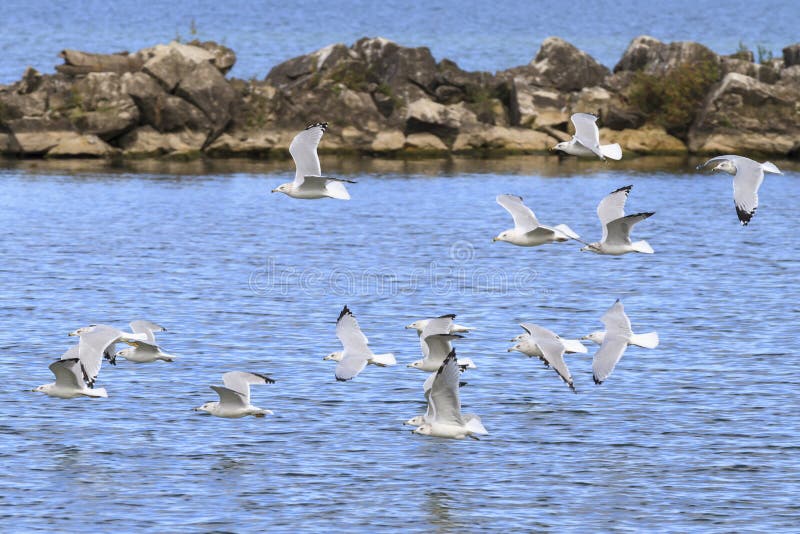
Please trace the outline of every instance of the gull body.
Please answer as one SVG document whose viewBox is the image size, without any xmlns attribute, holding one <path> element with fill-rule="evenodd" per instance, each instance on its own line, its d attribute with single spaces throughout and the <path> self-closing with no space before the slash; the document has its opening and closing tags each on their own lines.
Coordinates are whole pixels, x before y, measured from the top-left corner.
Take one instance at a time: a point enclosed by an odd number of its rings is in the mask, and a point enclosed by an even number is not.
<svg viewBox="0 0 800 534">
<path fill-rule="evenodd" d="M 219 396 L 220 401 L 209 401 L 193 410 L 209 413 L 214 416 L 224 418 L 240 418 L 248 416 L 262 417 L 274 413 L 270 410 L 264 409 L 255 406 L 250 403 L 250 386 L 254 384 L 271 384 L 276 383 L 271 377 L 255 373 L 236 371 L 232 371 L 223 374 L 223 382 L 226 386 L 210 386 Z"/>
<path fill-rule="evenodd" d="M 584 113 L 576 113 L 571 116 L 571 121 L 575 129 L 575 133 L 569 141 L 557 143 L 551 150 L 561 152 L 579 157 L 594 158 L 619 160 L 623 157 L 620 145 L 615 143 L 601 146 L 599 138 L 599 130 L 596 124 L 597 117 L 593 115 Z"/>
<path fill-rule="evenodd" d="M 413 362 L 406 366 L 429 372 L 438 371 L 446 357 L 452 350 L 451 341 L 462 338 L 459 334 L 450 333 L 455 315 L 451 314 L 428 320 L 419 336 L 420 346 L 424 358 Z M 457 366 L 463 370 L 476 367 L 471 359 L 466 358 L 457 361 Z"/>
<path fill-rule="evenodd" d="M 335 377 L 337 381 L 347 381 L 352 379 L 356 376 L 370 363 L 383 367 L 397 364 L 394 355 L 390 353 L 378 355 L 374 354 L 368 345 L 368 340 L 361 330 L 357 320 L 347 306 L 344 306 L 337 320 L 336 329 L 336 334 L 343 347 L 343 351 L 338 353 L 334 352 L 323 358 L 327 360 L 333 360 L 338 362 L 335 371 Z"/>
<path fill-rule="evenodd" d="M 404 327 L 407 329 L 415 329 L 418 335 L 421 335 L 424 329 L 433 319 L 420 319 Z M 458 325 L 451 321 L 448 333 L 452 334 L 467 333 L 475 329 L 473 327 Z M 437 318 L 449 318 L 454 321 L 456 314 L 446 314 Z"/>
<path fill-rule="evenodd" d="M 331 198 L 349 201 L 350 197 L 343 183 L 355 183 L 353 181 L 321 176 L 321 168 L 317 152 L 318 145 L 328 125 L 325 121 L 308 125 L 306 129 L 295 136 L 290 145 L 289 150 L 296 167 L 296 171 L 294 180 L 281 185 L 271 191 L 283 193 L 293 198 L 302 199 L 312 199 Z"/>
<path fill-rule="evenodd" d="M 717 172 L 724 172 L 734 176 L 733 183 L 734 203 L 739 220 L 743 226 L 747 225 L 755 214 L 758 206 L 758 190 L 764 179 L 764 172 L 782 174 L 778 167 L 768 161 L 761 163 L 745 157 L 734 155 L 725 155 L 710 159 L 696 168 L 701 169 L 712 163 L 718 163 L 711 170 Z"/>
<path fill-rule="evenodd" d="M 148 363 L 161 360 L 161 361 L 172 362 L 177 357 L 163 352 L 156 342 L 155 336 L 155 332 L 166 332 L 165 328 L 149 321 L 143 320 L 137 320 L 130 323 L 133 334 L 145 335 L 145 340 L 141 341 L 125 340 L 131 347 L 122 350 L 114 354 L 112 359 L 109 359 L 110 363 L 114 364 L 117 356 L 135 363 Z"/>
<path fill-rule="evenodd" d="M 614 191 L 605 197 L 598 205 L 597 214 L 602 226 L 603 234 L 601 241 L 588 244 L 580 250 L 603 255 L 621 255 L 633 252 L 650 254 L 654 252 L 651 246 L 644 240 L 631 242 L 630 234 L 634 225 L 652 216 L 655 212 L 645 212 L 629 215 L 624 215 L 624 205 L 633 186 L 629 185 Z"/>
<path fill-rule="evenodd" d="M 431 423 L 434 417 L 433 406 L 431 402 L 430 395 L 433 383 L 437 373 L 431 373 L 423 384 L 423 391 L 427 405 L 427 409 L 425 414 L 414 417 L 404 422 L 403 425 L 416 426 L 420 426 L 426 423 Z M 467 425 L 471 427 L 476 433 L 486 432 L 481 423 L 480 417 L 475 414 L 468 413 L 461 415 Z M 466 382 L 460 382 L 459 387 L 466 385 Z"/>
<path fill-rule="evenodd" d="M 56 378 L 55 382 L 39 386 L 33 390 L 56 398 L 69 399 L 83 396 L 97 398 L 104 398 L 108 396 L 106 390 L 103 388 L 94 389 L 87 386 L 85 371 L 78 357 L 57 360 L 48 367 L 53 373 Z"/>
<path fill-rule="evenodd" d="M 601 384 L 609 377 L 629 345 L 635 345 L 647 348 L 656 348 L 659 343 L 658 335 L 654 332 L 637 335 L 633 333 L 630 320 L 625 313 L 623 303 L 618 299 L 601 318 L 606 327 L 606 332 L 594 332 L 584 338 L 600 344 L 600 347 L 595 354 L 593 360 L 593 379 L 596 384 Z"/>
<path fill-rule="evenodd" d="M 580 237 L 566 225 L 559 225 L 551 227 L 540 224 L 532 210 L 524 205 L 522 197 L 508 194 L 496 196 L 496 202 L 510 213 L 515 224 L 514 228 L 501 232 L 493 241 L 504 241 L 514 245 L 530 247 L 550 243 L 563 242 Z"/>
</svg>

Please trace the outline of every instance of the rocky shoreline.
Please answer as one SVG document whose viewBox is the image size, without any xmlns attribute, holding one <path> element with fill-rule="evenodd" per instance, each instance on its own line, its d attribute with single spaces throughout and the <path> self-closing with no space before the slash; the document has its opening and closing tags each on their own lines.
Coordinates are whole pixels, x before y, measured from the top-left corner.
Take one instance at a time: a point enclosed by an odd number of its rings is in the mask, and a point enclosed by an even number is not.
<svg viewBox="0 0 800 534">
<path fill-rule="evenodd" d="M 225 76 L 237 60 L 234 51 L 213 42 L 168 43 L 132 53 L 94 54 L 65 49 L 55 74 L 42 74 L 28 67 L 20 81 L 0 87 L 0 155 L 27 158 L 191 159 L 200 158 L 286 158 L 291 138 L 308 123 L 323 119 L 331 124 L 319 152 L 387 157 L 478 156 L 544 153 L 557 142 L 569 139 L 569 116 L 576 111 L 598 114 L 603 142 L 620 142 L 627 157 L 635 155 L 700 155 L 729 153 L 800 159 L 800 43 L 784 47 L 782 57 L 755 62 L 751 51 L 722 56 L 695 42 L 664 43 L 645 35 L 634 39 L 612 71 L 562 39 L 548 38 L 530 64 L 493 73 L 464 71 L 447 58 L 436 62 L 427 47 L 407 48 L 382 38 L 363 38 L 351 46 L 336 44 L 276 65 L 263 80 L 243 80 Z"/>
</svg>

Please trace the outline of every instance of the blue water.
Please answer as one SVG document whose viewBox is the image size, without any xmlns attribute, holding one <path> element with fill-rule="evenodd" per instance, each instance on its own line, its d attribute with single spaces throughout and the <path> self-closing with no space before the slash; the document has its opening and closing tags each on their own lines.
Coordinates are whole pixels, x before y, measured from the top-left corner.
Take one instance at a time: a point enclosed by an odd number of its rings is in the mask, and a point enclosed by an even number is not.
<svg viewBox="0 0 800 534">
<path fill-rule="evenodd" d="M 543 157 L 457 166 L 395 162 L 365 170 L 324 160 L 325 169 L 354 180 L 351 202 L 297 201 L 268 192 L 291 175 L 290 164 L 229 163 L 225 170 L 167 167 L 139 173 L 107 169 L 61 171 L 45 163 L 0 169 L 0 423 L 1 430 L 0 530 L 9 531 L 321 531 L 337 528 L 362 531 L 555 530 L 580 531 L 794 531 L 800 521 L 797 416 L 800 376 L 794 343 L 800 299 L 798 237 L 799 169 L 765 179 L 758 214 L 748 228 L 737 224 L 728 177 L 697 174 L 688 166 L 661 172 L 627 170 L 624 165 L 544 163 Z M 476 361 L 461 395 L 465 411 L 479 413 L 491 435 L 477 443 L 413 436 L 401 422 L 423 411 L 423 373 L 403 365 L 420 357 L 416 334 L 402 327 L 417 318 L 451 312 L 477 330 L 456 344 L 458 354 Z M 69 346 L 68 331 L 94 321 L 123 326 L 136 317 L 152 319 L 170 330 L 159 338 L 167 351 L 182 356 L 177 362 L 103 367 L 99 380 L 110 398 L 59 400 L 29 390 L 52 379 L 46 366 Z M 593 208 L 607 192 L 629 183 L 635 184 L 627 206 L 632 211 L 654 210 L 656 215 L 636 227 L 635 236 L 649 240 L 657 253 L 613 258 L 580 253 L 575 243 L 525 249 L 490 241 L 512 221 L 494 201 L 496 193 L 521 193 L 544 222 L 566 223 L 588 239 L 600 237 Z M 657 330 L 663 343 L 654 351 L 630 347 L 608 382 L 594 386 L 589 356 L 567 356 L 579 395 L 538 362 L 506 350 L 521 321 L 534 321 L 572 338 L 602 327 L 598 317 L 620 297 L 637 332 Z M 394 351 L 402 365 L 383 369 L 369 367 L 352 382 L 338 384 L 324 355 L 339 348 L 333 325 L 343 304 L 351 306 L 376 351 Z M 270 373 L 278 383 L 253 389 L 253 404 L 274 410 L 275 416 L 225 421 L 191 411 L 212 398 L 222 372 L 236 369 Z"/>
<path fill-rule="evenodd" d="M 668 2 L 640 2 L 635 0 L 559 1 L 514 0 L 491 3 L 469 0 L 430 1 L 416 6 L 405 1 L 387 0 L 378 3 L 365 0 L 326 2 L 304 0 L 259 2 L 234 0 L 224 2 L 179 0 L 153 2 L 88 0 L 68 5 L 39 0 L 4 0 L 0 25 L 0 84 L 18 80 L 27 64 L 45 72 L 52 72 L 60 49 L 69 48 L 101 52 L 132 51 L 179 37 L 187 40 L 195 37 L 223 42 L 237 51 L 238 62 L 231 74 L 241 78 L 264 77 L 271 67 L 285 60 L 340 41 L 349 45 L 363 36 L 384 36 L 407 46 L 429 46 L 437 59 L 451 58 L 467 69 L 494 71 L 528 63 L 535 55 L 543 39 L 552 35 L 563 37 L 611 68 L 618 60 L 632 38 L 647 33 L 665 41 L 698 40 L 720 53 L 733 53 L 742 41 L 753 50 L 759 45 L 779 57 L 783 47 L 798 41 L 797 22 L 800 18 L 800 3 L 782 0 L 745 1 L 679 0 Z M 191 34 L 192 20 L 197 34 Z"/>
</svg>

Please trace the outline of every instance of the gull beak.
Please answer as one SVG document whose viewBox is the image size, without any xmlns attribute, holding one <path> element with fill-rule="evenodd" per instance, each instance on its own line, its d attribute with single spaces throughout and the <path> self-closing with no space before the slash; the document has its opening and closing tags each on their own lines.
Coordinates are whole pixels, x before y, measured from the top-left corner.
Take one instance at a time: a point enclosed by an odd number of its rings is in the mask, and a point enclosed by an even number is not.
<svg viewBox="0 0 800 534">
<path fill-rule="evenodd" d="M 68 336 L 72 337 L 78 335 L 74 332 L 70 332 L 69 331 Z"/>
<path fill-rule="evenodd" d="M 493 243 L 497 241 L 498 240 L 496 237 L 492 239 L 492 241 Z"/>
<path fill-rule="evenodd" d="M 584 337 L 579 338 L 579 340 L 588 340 L 589 338 L 588 334 L 587 336 L 582 336 Z"/>
<path fill-rule="evenodd" d="M 407 368 L 411 368 L 414 366 L 411 364 L 407 364 L 406 368 L 407 366 Z"/>
<path fill-rule="evenodd" d="M 513 352 L 515 349 L 515 347 L 510 347 L 512 348 L 508 348 L 507 351 L 508 352 Z"/>
<path fill-rule="evenodd" d="M 414 328 L 410 325 L 408 325 L 403 328 L 407 329 L 411 329 Z"/>
</svg>

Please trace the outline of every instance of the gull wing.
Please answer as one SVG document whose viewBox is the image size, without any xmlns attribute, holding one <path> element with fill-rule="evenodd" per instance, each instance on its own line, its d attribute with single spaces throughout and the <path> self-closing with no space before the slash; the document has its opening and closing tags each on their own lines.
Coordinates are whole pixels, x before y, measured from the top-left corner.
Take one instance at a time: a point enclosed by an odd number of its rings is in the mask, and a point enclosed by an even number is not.
<svg viewBox="0 0 800 534">
<path fill-rule="evenodd" d="M 56 379 L 55 383 L 58 387 L 83 389 L 85 386 L 83 369 L 78 358 L 70 358 L 57 360 L 50 364 L 49 368 L 53 373 Z"/>
<path fill-rule="evenodd" d="M 106 325 L 97 325 L 90 330 L 79 335 L 78 356 L 87 376 L 87 384 L 92 387 L 99 373 L 104 354 L 108 348 L 118 340 L 122 332 L 116 328 Z"/>
<path fill-rule="evenodd" d="M 305 130 L 297 134 L 293 139 L 290 145 L 289 150 L 296 167 L 296 171 L 294 183 L 297 188 L 302 185 L 306 176 L 321 176 L 321 168 L 317 152 L 317 148 L 323 135 L 329 125 L 325 122 L 308 125 Z"/>
<path fill-rule="evenodd" d="M 212 385 L 211 388 L 219 394 L 220 402 L 219 400 L 220 405 L 235 407 L 246 407 L 249 403 L 249 397 L 246 397 L 239 392 L 225 387 Z"/>
<path fill-rule="evenodd" d="M 571 121 L 575 128 L 574 138 L 584 146 L 603 160 L 605 157 L 600 150 L 599 134 L 599 130 L 596 124 L 597 117 L 593 115 L 584 113 L 576 113 L 571 116 Z"/>
<path fill-rule="evenodd" d="M 356 319 L 348 308 L 344 306 L 337 321 L 336 334 L 344 347 L 342 360 L 338 362 L 335 372 L 336 379 L 340 381 L 350 380 L 363 370 L 373 353 L 367 344 L 368 340 L 362 332 Z"/>
<path fill-rule="evenodd" d="M 628 215 L 612 221 L 605 225 L 605 229 L 604 242 L 608 244 L 631 244 L 630 233 L 634 225 L 654 215 L 654 212 L 644 212 Z"/>
<path fill-rule="evenodd" d="M 526 232 L 532 231 L 538 227 L 539 223 L 533 211 L 524 204 L 522 197 L 508 194 L 504 194 L 496 196 L 496 202 L 510 213 L 514 222 L 515 228 L 521 231 Z"/>
<path fill-rule="evenodd" d="M 463 338 L 463 336 L 456 334 L 429 334 L 419 338 L 424 359 L 436 365 L 440 365 L 452 349 L 451 341 L 457 339 Z"/>
<path fill-rule="evenodd" d="M 250 403 L 250 384 L 271 384 L 276 382 L 269 376 L 256 373 L 237 371 L 230 371 L 222 375 L 223 382 L 227 388 L 236 392 L 243 396 L 246 403 Z"/>
<path fill-rule="evenodd" d="M 459 389 L 459 377 L 460 373 L 456 357 L 455 348 L 447 356 L 434 376 L 430 391 L 430 402 L 433 406 L 433 414 L 436 421 L 445 424 L 463 425 L 460 408 Z"/>
<path fill-rule="evenodd" d="M 147 342 L 152 345 L 156 345 L 154 332 L 163 332 L 167 330 L 165 328 L 152 322 L 145 320 L 135 320 L 130 323 L 130 326 L 133 333 L 138 334 L 145 334 L 145 339 L 141 340 Z"/>
<path fill-rule="evenodd" d="M 607 224 L 615 220 L 624 217 L 624 207 L 629 194 L 633 186 L 627 185 L 614 191 L 605 197 L 601 201 L 598 205 L 597 210 L 597 214 L 600 220 L 603 231 L 603 236 L 601 241 L 606 241 L 608 231 Z"/>
<path fill-rule="evenodd" d="M 602 344 L 595 354 L 593 360 L 592 369 L 593 367 L 593 379 L 596 384 L 600 384 L 609 377 L 617 363 L 621 358 L 627 347 L 627 338 L 620 335 L 609 335 L 607 334 Z"/>
<path fill-rule="evenodd" d="M 625 313 L 623 304 L 618 298 L 615 303 L 609 308 L 601 318 L 606 328 L 606 340 L 611 336 L 619 335 L 628 339 L 633 333 L 630 320 Z"/>
<path fill-rule="evenodd" d="M 552 367 L 566 384 L 574 391 L 573 379 L 563 357 L 565 351 L 565 347 L 560 337 L 548 329 L 535 325 L 527 325 L 531 330 L 531 338 L 536 344 L 542 352 L 542 359 L 548 366 Z"/>
</svg>

